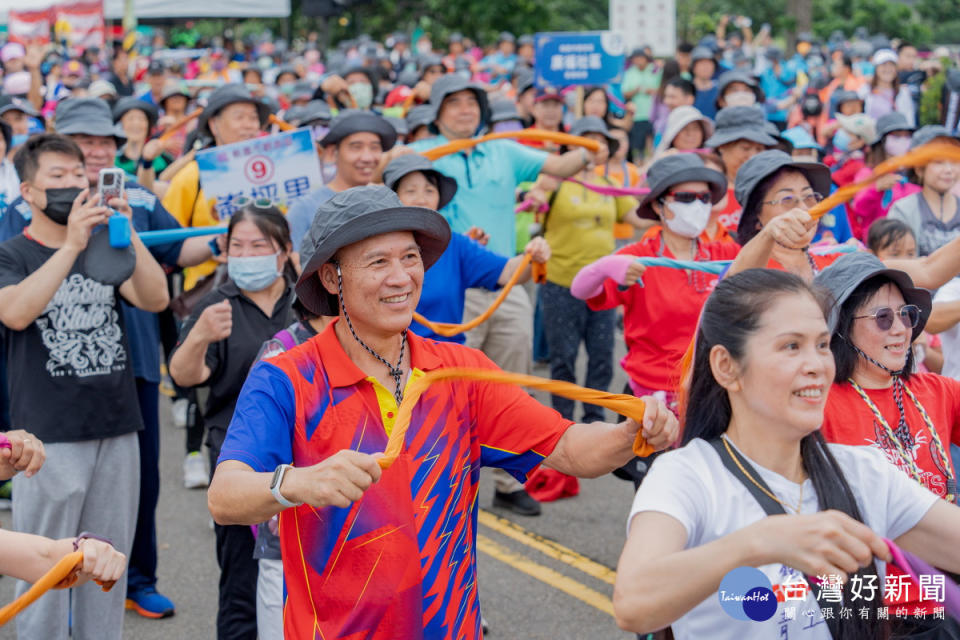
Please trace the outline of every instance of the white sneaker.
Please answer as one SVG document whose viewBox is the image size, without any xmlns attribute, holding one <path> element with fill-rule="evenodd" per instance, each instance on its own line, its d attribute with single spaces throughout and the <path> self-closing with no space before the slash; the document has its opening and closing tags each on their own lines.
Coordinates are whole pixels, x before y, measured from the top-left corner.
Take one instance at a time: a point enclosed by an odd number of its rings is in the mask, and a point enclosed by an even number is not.
<svg viewBox="0 0 960 640">
<path fill-rule="evenodd" d="M 171 410 L 174 426 L 178 428 L 185 428 L 187 424 L 187 413 L 189 405 L 189 400 L 185 398 L 180 398 L 173 402 Z"/>
<path fill-rule="evenodd" d="M 203 456 L 200 452 L 191 452 L 186 457 L 183 464 L 184 478 L 184 485 L 186 489 L 191 489 L 206 488 L 209 483 L 209 476 Z"/>
</svg>

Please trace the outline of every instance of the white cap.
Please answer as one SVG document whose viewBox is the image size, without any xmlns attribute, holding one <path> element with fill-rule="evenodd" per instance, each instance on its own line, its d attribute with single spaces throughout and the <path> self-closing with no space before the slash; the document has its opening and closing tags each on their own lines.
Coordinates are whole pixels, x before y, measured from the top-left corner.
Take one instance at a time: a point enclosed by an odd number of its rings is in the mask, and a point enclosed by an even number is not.
<svg viewBox="0 0 960 640">
<path fill-rule="evenodd" d="M 878 66 L 884 63 L 889 62 L 898 63 L 898 56 L 892 49 L 888 49 L 881 49 L 875 52 L 872 58 L 872 63 L 874 66 Z"/>
<path fill-rule="evenodd" d="M 5 62 L 15 59 L 25 57 L 26 53 L 24 46 L 22 44 L 14 42 L 9 42 L 0 49 L 0 61 Z"/>
</svg>

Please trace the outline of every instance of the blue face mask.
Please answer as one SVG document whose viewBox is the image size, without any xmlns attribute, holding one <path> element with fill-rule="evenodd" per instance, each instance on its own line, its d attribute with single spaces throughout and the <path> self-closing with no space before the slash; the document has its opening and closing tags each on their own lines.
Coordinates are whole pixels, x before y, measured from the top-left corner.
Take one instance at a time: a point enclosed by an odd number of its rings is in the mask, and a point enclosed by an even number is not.
<svg viewBox="0 0 960 640">
<path fill-rule="evenodd" d="M 24 143 L 28 138 L 30 134 L 16 134 L 11 137 L 11 148 L 16 147 Z"/>
<path fill-rule="evenodd" d="M 852 136 L 845 130 L 841 128 L 835 134 L 832 140 L 835 150 L 842 152 L 848 151 L 851 143 L 852 143 Z"/>
<path fill-rule="evenodd" d="M 240 290 L 257 292 L 267 288 L 281 275 L 277 269 L 277 258 L 280 253 L 268 254 L 270 255 L 241 257 L 229 257 L 227 262 L 228 274 Z"/>
</svg>

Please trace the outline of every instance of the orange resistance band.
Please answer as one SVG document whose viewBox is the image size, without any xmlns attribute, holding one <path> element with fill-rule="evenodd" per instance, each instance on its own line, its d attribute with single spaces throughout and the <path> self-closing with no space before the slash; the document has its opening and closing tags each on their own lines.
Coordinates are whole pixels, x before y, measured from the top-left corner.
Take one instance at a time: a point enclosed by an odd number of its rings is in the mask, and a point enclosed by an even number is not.
<svg viewBox="0 0 960 640">
<path fill-rule="evenodd" d="M 931 162 L 945 160 L 960 162 L 960 146 L 948 143 L 941 143 L 931 142 L 903 155 L 890 158 L 875 167 L 871 176 L 866 179 L 856 183 L 842 187 L 809 210 L 810 215 L 814 220 L 818 219 L 837 206 L 849 201 L 863 188 L 872 184 L 881 177 L 898 171 L 904 168 L 912 168 L 924 166 Z"/>
<path fill-rule="evenodd" d="M 459 324 L 436 322 L 432 322 L 414 311 L 413 317 L 417 322 L 430 329 L 438 335 L 449 337 L 471 330 L 488 320 L 505 299 L 510 291 L 517 283 L 526 267 L 531 264 L 531 256 L 527 253 L 522 259 L 520 264 L 511 276 L 489 308 L 480 315 L 466 323 Z M 545 265 L 541 263 L 533 263 L 532 270 L 532 276 L 536 282 L 541 283 L 545 281 L 546 271 Z"/>
<path fill-rule="evenodd" d="M 412 382 L 401 404 L 383 456 L 377 460 L 382 469 L 388 469 L 401 453 L 406 433 L 411 421 L 413 409 L 423 392 L 434 382 L 457 379 L 474 380 L 505 384 L 514 384 L 542 390 L 564 397 L 602 406 L 641 423 L 645 412 L 645 403 L 642 399 L 629 395 L 615 394 L 584 388 L 571 383 L 490 369 L 448 368 L 431 371 Z M 647 456 L 655 451 L 643 438 L 642 431 L 638 431 L 632 448 L 637 456 Z"/>
<path fill-rule="evenodd" d="M 274 114 L 270 114 L 268 118 L 269 122 L 277 126 L 283 132 L 296 130 L 295 126 L 283 120 Z"/>
<path fill-rule="evenodd" d="M 518 131 L 493 133 L 476 138 L 456 140 L 423 152 L 422 155 L 433 161 L 450 154 L 465 150 L 487 141 L 502 139 L 508 139 L 542 141 L 548 141 L 567 146 L 578 146 L 583 147 L 595 153 L 599 150 L 599 142 L 582 137 L 559 132 L 544 131 L 535 129 L 525 129 Z"/>
<path fill-rule="evenodd" d="M 39 598 L 50 589 L 59 589 L 70 588 L 76 583 L 79 572 L 83 564 L 83 551 L 76 551 L 66 555 L 23 594 L 12 602 L 0 609 L 0 628 Z M 108 591 L 114 586 L 114 582 L 106 583 L 98 582 L 104 592 Z"/>
<path fill-rule="evenodd" d="M 159 137 L 162 142 L 170 138 L 174 133 L 188 124 L 193 120 L 199 117 L 203 111 L 203 109 L 196 109 L 179 120 L 165 130 Z"/>
</svg>

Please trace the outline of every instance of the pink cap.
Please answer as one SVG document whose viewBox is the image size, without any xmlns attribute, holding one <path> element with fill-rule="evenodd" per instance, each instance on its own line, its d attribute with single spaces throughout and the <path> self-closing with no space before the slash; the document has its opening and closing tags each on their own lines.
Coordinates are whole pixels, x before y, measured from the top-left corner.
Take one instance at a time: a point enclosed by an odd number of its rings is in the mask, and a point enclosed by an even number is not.
<svg viewBox="0 0 960 640">
<path fill-rule="evenodd" d="M 22 44 L 14 42 L 9 42 L 0 49 L 0 61 L 4 62 L 4 63 L 14 59 L 25 57 L 26 53 L 24 46 Z"/>
</svg>

